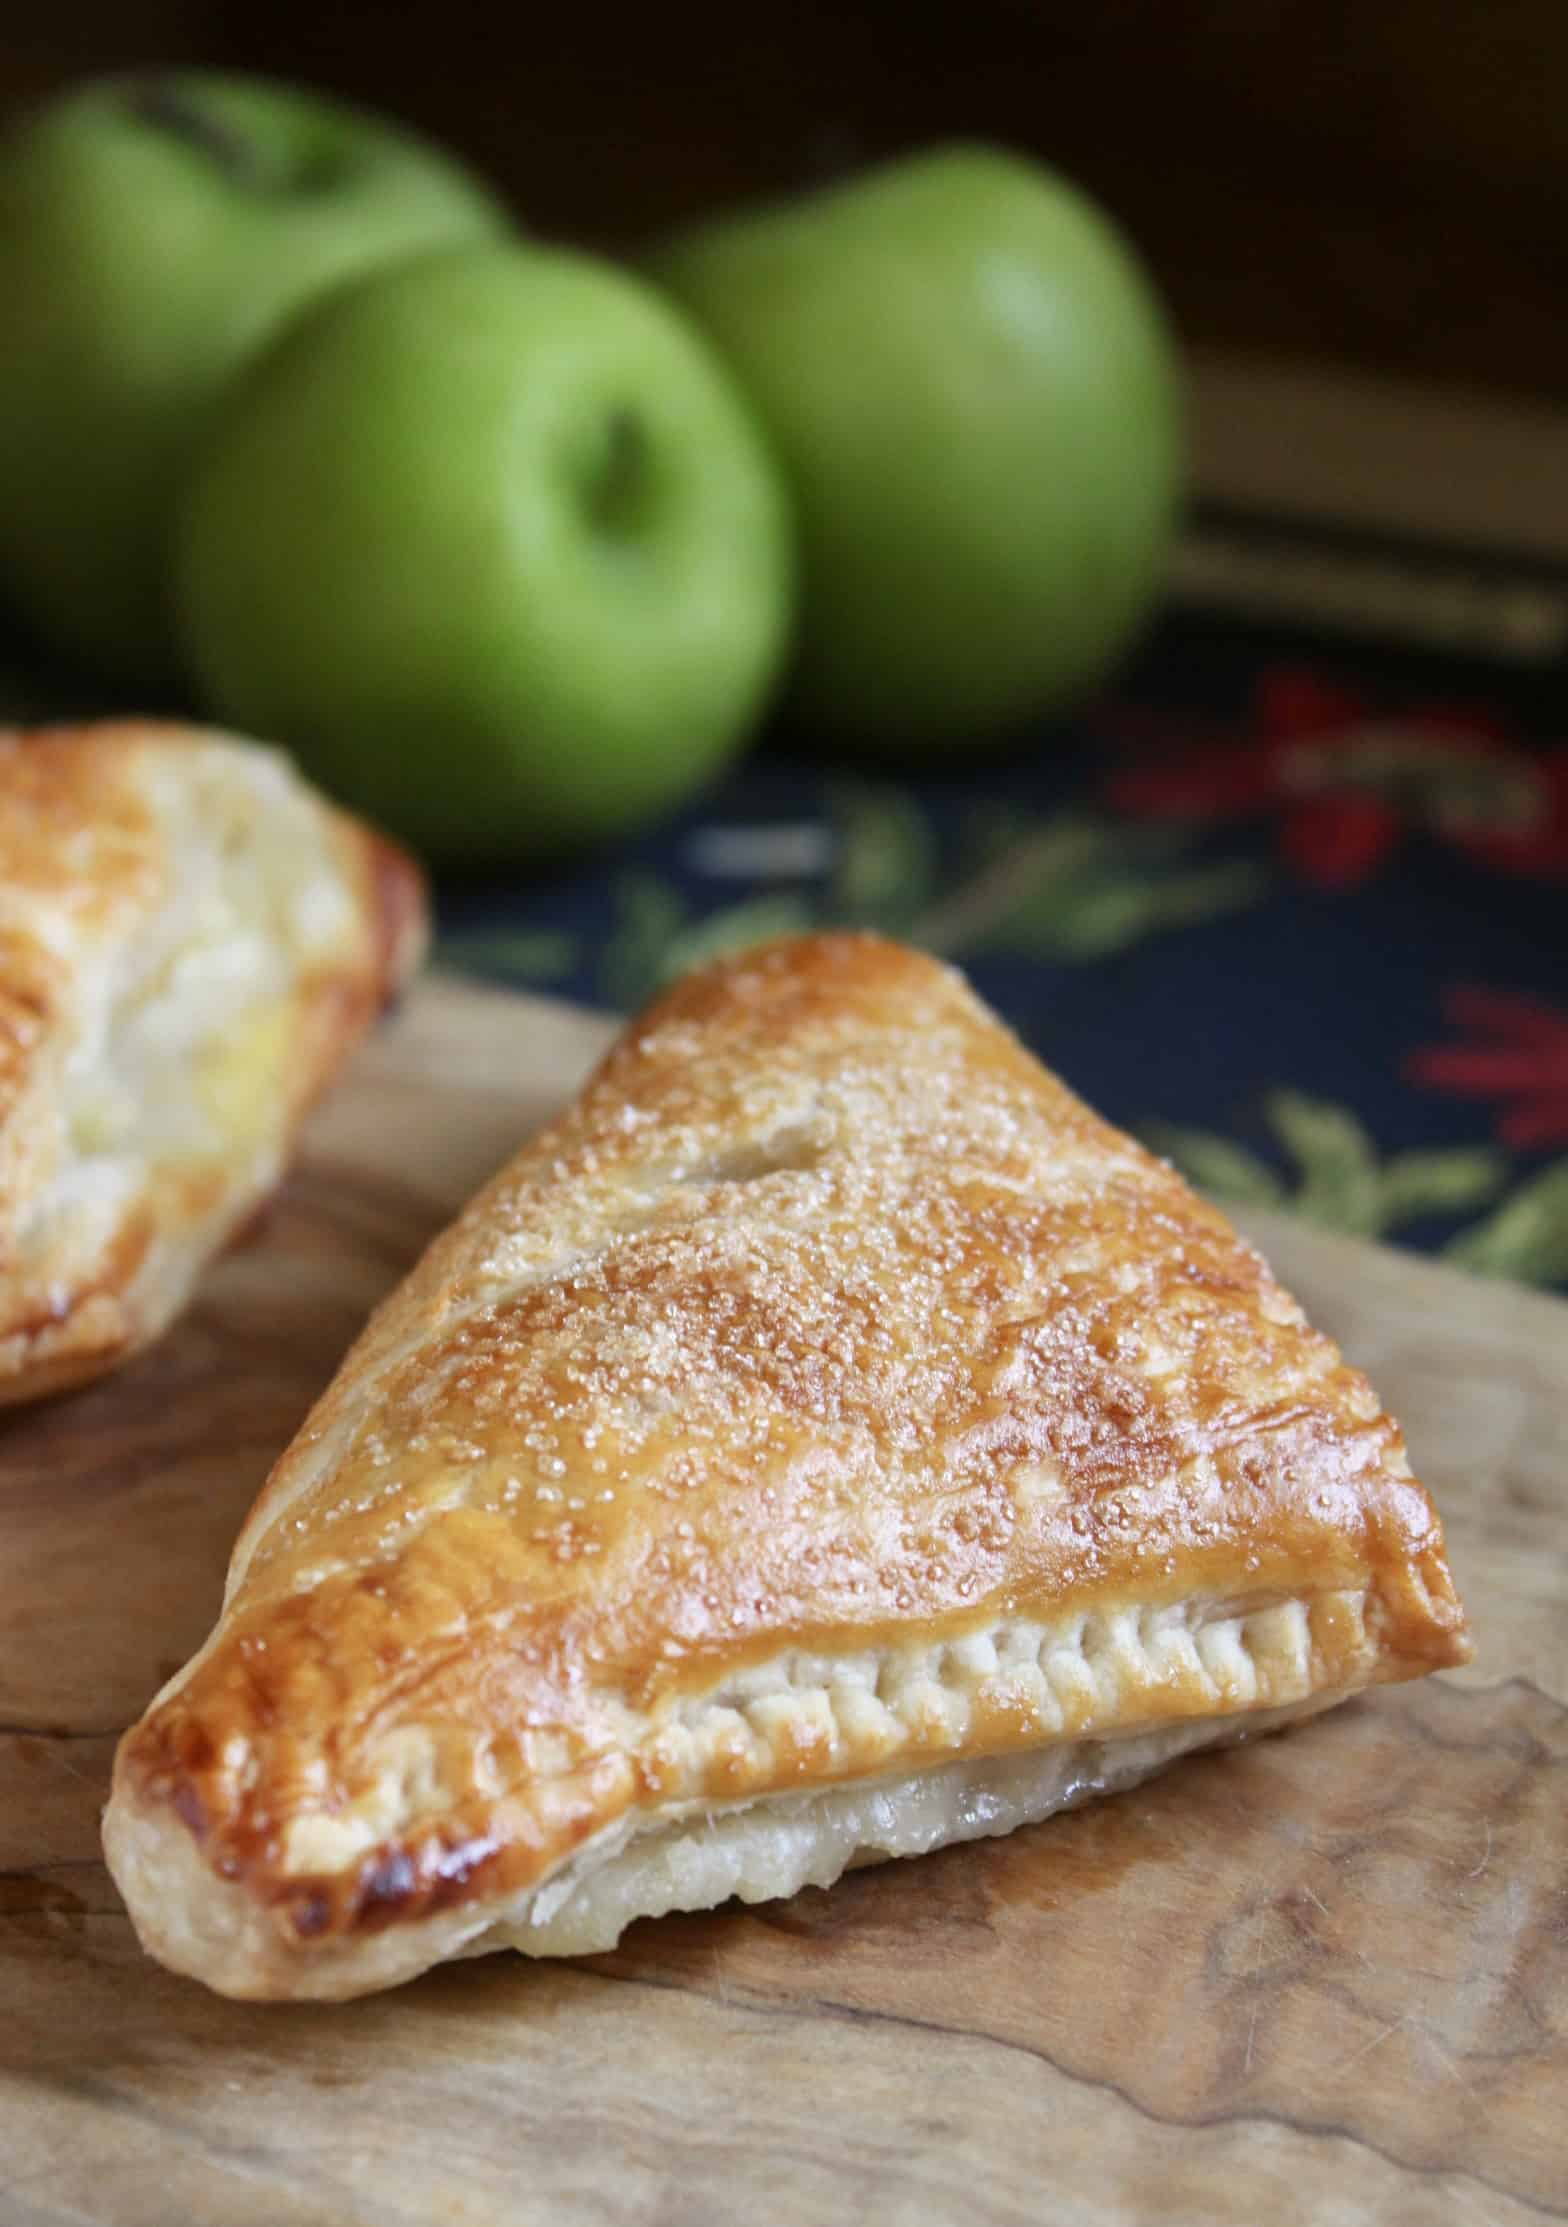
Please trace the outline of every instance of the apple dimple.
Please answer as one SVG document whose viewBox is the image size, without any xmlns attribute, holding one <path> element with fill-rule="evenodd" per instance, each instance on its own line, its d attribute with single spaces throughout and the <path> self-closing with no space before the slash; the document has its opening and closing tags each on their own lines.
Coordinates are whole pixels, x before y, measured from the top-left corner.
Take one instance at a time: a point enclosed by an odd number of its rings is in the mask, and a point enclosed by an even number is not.
<svg viewBox="0 0 1568 2227">
<path fill-rule="evenodd" d="M 651 458 L 647 430 L 640 417 L 624 403 L 610 410 L 604 425 L 601 449 L 585 482 L 586 511 L 594 526 L 609 536 L 619 537 L 635 532 L 646 515 L 646 499 L 650 483 Z"/>
</svg>

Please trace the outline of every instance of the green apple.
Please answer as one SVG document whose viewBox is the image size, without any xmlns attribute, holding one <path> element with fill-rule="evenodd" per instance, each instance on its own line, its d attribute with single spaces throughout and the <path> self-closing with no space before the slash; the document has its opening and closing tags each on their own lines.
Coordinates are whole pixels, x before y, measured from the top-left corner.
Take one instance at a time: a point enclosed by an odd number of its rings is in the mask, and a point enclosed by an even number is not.
<svg viewBox="0 0 1568 2227">
<path fill-rule="evenodd" d="M 190 664 L 214 709 L 236 725 L 285 739 L 326 785 L 441 860 L 517 859 L 627 829 L 681 798 L 739 746 L 769 696 L 788 643 L 794 535 L 781 479 L 734 378 L 669 302 L 637 278 L 587 257 L 505 245 L 440 253 L 340 292 L 301 318 L 242 382 L 188 491 L 176 544 L 176 592 Z"/>
<path fill-rule="evenodd" d="M 1055 706 L 1088 687 L 1125 643 L 1156 592 L 1173 530 L 1180 464 L 1179 398 L 1172 343 L 1150 285 L 1108 219 L 1067 182 L 1023 159 L 979 146 L 930 152 L 796 202 L 723 217 L 657 250 L 649 266 L 725 351 L 754 398 L 792 483 L 802 542 L 802 615 L 796 693 L 799 716 L 821 730 L 883 747 L 961 744 Z"/>
<path fill-rule="evenodd" d="M 233 374 L 306 302 L 339 282 L 413 253 L 502 231 L 501 207 L 464 170 L 414 136 L 309 91 L 215 74 L 180 72 L 90 83 L 33 112 L 0 139 L 0 582 L 32 625 L 69 653 L 140 681 L 167 682 L 172 648 L 164 581 L 169 516 L 191 452 Z"/>
</svg>

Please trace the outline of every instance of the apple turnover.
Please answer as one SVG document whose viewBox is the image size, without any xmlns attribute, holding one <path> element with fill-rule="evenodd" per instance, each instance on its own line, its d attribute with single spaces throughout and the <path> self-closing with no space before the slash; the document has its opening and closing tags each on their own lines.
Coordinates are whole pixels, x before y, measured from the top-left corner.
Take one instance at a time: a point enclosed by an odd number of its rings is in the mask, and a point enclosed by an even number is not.
<svg viewBox="0 0 1568 2227">
<path fill-rule="evenodd" d="M 398 1982 L 439 1960 L 508 1946 L 539 1954 L 604 1950 L 634 1917 L 829 1884 L 849 1865 L 1002 1831 L 1138 1779 L 1179 1753 L 1287 1724 L 1367 1686 L 1462 1662 L 1468 1650 L 1437 1517 L 1376 1397 L 1215 1210 L 1042 1068 L 944 965 L 876 938 L 844 934 L 774 944 L 693 975 L 625 1031 L 572 1108 L 488 1184 L 371 1321 L 256 1501 L 237 1545 L 219 1626 L 120 1744 L 105 1833 L 109 1861 L 146 1946 L 166 1963 L 240 1997 L 345 1997 Z"/>
<path fill-rule="evenodd" d="M 423 948 L 424 902 L 419 872 L 402 852 L 325 803 L 279 753 L 175 724 L 107 723 L 0 735 L 0 1403 L 25 1400 L 94 1378 L 159 1336 L 184 1304 L 200 1271 L 279 1179 L 296 1125 Z"/>
</svg>

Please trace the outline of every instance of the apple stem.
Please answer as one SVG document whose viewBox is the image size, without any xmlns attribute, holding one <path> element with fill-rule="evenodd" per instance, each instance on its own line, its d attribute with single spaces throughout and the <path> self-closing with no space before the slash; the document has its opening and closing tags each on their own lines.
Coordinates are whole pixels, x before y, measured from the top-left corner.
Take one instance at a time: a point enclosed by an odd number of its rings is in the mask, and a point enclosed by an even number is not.
<svg viewBox="0 0 1568 2227">
<path fill-rule="evenodd" d="M 613 412 L 606 428 L 604 452 L 590 495 L 592 513 L 601 526 L 614 530 L 632 522 L 644 479 L 645 443 L 642 430 L 632 410 L 621 408 Z"/>
<path fill-rule="evenodd" d="M 152 78 L 135 84 L 128 97 L 129 112 L 139 121 L 183 140 L 196 151 L 206 154 L 234 178 L 253 178 L 258 168 L 255 148 L 247 138 L 199 104 L 175 78 Z"/>
</svg>

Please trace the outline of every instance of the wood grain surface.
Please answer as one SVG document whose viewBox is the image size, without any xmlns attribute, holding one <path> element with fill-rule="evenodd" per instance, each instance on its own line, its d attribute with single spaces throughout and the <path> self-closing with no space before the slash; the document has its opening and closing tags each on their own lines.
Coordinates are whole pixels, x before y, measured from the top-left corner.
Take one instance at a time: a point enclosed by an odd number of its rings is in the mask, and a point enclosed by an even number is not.
<svg viewBox="0 0 1568 2227">
<path fill-rule="evenodd" d="M 905 2222 L 1520 2222 L 1568 2215 L 1568 1307 L 1277 1221 L 1257 1227 L 1282 1272 L 1399 1410 L 1444 1510 L 1480 1648 L 1472 1670 L 1359 1702 L 1278 1740 L 1181 1765 L 1140 1791 L 1005 1839 L 866 1871 L 782 1905 L 638 1925 L 615 1954 L 552 1968 L 498 1955 L 346 2007 L 226 2004 L 142 1958 L 99 1859 L 97 1827 L 115 1735 L 210 1624 L 232 1535 L 261 1478 L 371 1303 L 482 1175 L 568 1092 L 604 1040 L 604 1023 L 564 1008 L 431 981 L 382 1034 L 312 1130 L 303 1164 L 250 1242 L 221 1265 L 170 1340 L 111 1383 L 0 1425 L 0 2222 L 5 2227 L 327 2227 L 327 2223 Z"/>
</svg>

